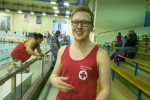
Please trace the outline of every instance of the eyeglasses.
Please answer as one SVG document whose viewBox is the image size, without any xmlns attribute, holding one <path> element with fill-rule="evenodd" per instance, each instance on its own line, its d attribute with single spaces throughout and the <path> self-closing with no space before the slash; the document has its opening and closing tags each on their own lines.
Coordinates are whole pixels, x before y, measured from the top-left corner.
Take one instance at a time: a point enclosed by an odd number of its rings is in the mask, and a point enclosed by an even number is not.
<svg viewBox="0 0 150 100">
<path fill-rule="evenodd" d="M 71 21 L 72 25 L 75 27 L 76 27 L 81 23 L 82 26 L 85 27 L 90 26 L 88 25 L 92 23 L 89 21 L 81 21 L 73 20 L 75 21 Z"/>
</svg>

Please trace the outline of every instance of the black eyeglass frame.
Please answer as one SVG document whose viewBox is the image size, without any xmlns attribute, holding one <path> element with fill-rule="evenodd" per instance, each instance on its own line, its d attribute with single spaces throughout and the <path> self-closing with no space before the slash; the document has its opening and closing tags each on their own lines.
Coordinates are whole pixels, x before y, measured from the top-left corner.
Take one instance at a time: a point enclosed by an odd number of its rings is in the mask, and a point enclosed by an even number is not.
<svg viewBox="0 0 150 100">
<path fill-rule="evenodd" d="M 82 27 L 88 27 L 90 23 L 92 26 L 92 22 L 83 20 L 84 21 L 80 21 L 74 20 L 75 21 L 72 20 L 71 22 L 72 26 L 77 27 L 80 23 Z M 76 24 L 76 26 L 74 22 L 78 22 Z M 87 24 L 82 24 L 85 22 Z"/>
</svg>

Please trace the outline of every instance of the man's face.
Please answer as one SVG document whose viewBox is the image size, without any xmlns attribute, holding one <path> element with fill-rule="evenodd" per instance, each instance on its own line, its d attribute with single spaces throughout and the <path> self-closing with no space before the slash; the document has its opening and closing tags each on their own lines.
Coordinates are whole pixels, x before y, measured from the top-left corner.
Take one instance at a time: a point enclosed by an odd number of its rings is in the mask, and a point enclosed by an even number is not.
<svg viewBox="0 0 150 100">
<path fill-rule="evenodd" d="M 59 37 L 60 35 L 60 33 L 57 33 L 56 36 Z"/>
<path fill-rule="evenodd" d="M 67 37 L 63 36 L 63 40 L 66 40 L 66 38 Z"/>
<path fill-rule="evenodd" d="M 93 27 L 92 22 L 91 24 L 91 19 L 90 15 L 86 12 L 77 12 L 77 14 L 76 12 L 72 18 L 72 32 L 75 39 L 75 40 L 79 41 L 86 40 L 89 38 L 90 31 L 92 31 Z"/>
</svg>

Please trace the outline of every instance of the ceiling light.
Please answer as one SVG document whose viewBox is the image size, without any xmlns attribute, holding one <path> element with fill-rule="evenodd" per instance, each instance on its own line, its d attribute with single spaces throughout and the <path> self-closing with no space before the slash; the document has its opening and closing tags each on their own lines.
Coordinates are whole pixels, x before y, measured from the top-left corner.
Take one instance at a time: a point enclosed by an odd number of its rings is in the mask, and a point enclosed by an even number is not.
<svg viewBox="0 0 150 100">
<path fill-rule="evenodd" d="M 59 16 L 56 14 L 54 14 L 54 16 Z"/>
<path fill-rule="evenodd" d="M 56 2 L 51 2 L 51 4 L 56 4 Z"/>
<path fill-rule="evenodd" d="M 34 14 L 33 10 L 32 12 L 31 10 L 30 14 Z"/>
<path fill-rule="evenodd" d="M 66 11 L 66 14 L 70 14 L 70 11 Z"/>
<path fill-rule="evenodd" d="M 21 10 L 17 10 L 19 11 L 17 12 L 21 14 L 23 12 Z"/>
<path fill-rule="evenodd" d="M 69 17 L 69 15 L 66 15 L 66 17 Z"/>
<path fill-rule="evenodd" d="M 44 16 L 47 14 L 44 12 L 41 14 Z"/>
<path fill-rule="evenodd" d="M 55 10 L 55 13 L 59 13 L 59 11 L 57 10 Z"/>
<path fill-rule="evenodd" d="M 57 7 L 53 7 L 53 9 L 59 9 Z"/>
<path fill-rule="evenodd" d="M 69 3 L 68 2 L 64 2 L 65 7 L 66 6 L 69 6 Z"/>
<path fill-rule="evenodd" d="M 10 10 L 9 9 L 5 9 L 6 12 L 10 12 Z"/>
</svg>

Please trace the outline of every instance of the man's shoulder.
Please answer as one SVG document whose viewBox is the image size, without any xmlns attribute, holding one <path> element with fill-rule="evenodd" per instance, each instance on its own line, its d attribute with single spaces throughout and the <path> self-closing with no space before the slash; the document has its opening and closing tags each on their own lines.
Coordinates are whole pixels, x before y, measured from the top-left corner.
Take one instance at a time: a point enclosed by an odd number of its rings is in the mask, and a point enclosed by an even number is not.
<svg viewBox="0 0 150 100">
<path fill-rule="evenodd" d="M 32 38 L 33 39 L 30 39 L 24 43 L 29 44 L 30 43 L 35 45 L 36 44 L 36 40 Z"/>
<path fill-rule="evenodd" d="M 102 48 L 100 47 L 99 46 L 98 53 L 96 54 L 103 56 L 107 54 L 108 54 L 108 52 Z"/>
<path fill-rule="evenodd" d="M 59 49 L 59 54 L 61 54 L 62 55 L 65 50 L 67 46 L 67 45 L 63 46 Z"/>
<path fill-rule="evenodd" d="M 56 36 L 52 36 L 51 41 L 52 42 L 58 41 L 57 40 L 58 38 Z"/>
</svg>

